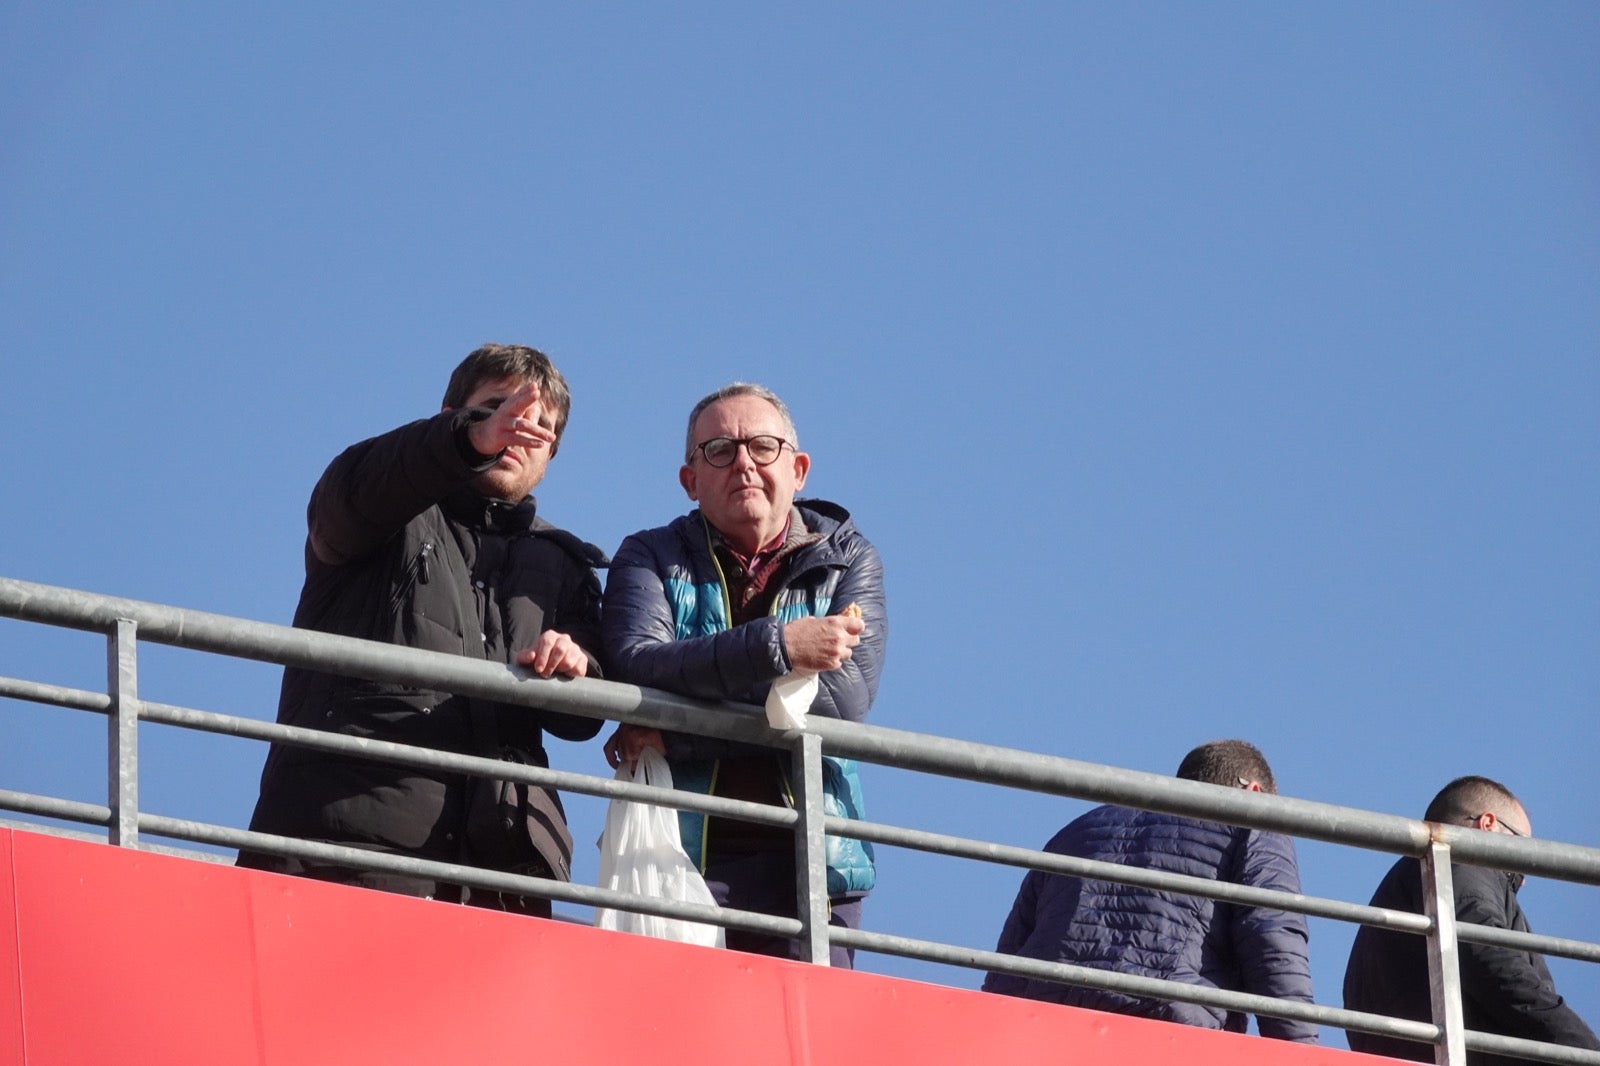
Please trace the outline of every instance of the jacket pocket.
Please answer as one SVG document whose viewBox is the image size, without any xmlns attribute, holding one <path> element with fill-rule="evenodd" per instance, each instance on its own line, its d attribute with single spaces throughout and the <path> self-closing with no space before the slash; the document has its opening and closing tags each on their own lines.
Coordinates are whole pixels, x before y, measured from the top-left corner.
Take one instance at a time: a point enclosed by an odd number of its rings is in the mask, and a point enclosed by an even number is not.
<svg viewBox="0 0 1600 1066">
<path fill-rule="evenodd" d="M 400 616 L 403 606 L 418 586 L 428 584 L 431 579 L 436 546 L 431 540 L 423 543 L 417 553 L 407 561 L 394 585 L 389 604 L 390 617 Z"/>
<path fill-rule="evenodd" d="M 435 712 L 441 709 L 447 697 L 437 692 L 379 682 L 357 682 L 331 701 L 329 716 L 337 718 L 338 732 L 406 743 L 425 742 L 432 745 L 442 740 L 437 734 L 448 726 L 437 720 Z"/>
</svg>

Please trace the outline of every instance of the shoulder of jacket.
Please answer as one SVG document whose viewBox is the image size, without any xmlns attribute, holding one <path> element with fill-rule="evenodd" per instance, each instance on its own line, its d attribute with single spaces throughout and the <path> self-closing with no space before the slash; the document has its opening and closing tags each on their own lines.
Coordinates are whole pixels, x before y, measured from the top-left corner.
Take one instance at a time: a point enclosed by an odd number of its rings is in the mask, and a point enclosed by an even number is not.
<svg viewBox="0 0 1600 1066">
<path fill-rule="evenodd" d="M 553 525 L 542 519 L 537 519 L 529 531 L 530 535 L 554 543 L 579 564 L 592 569 L 604 569 L 610 565 L 610 561 L 603 550 L 571 533 Z"/>
<path fill-rule="evenodd" d="M 657 557 L 692 553 L 697 547 L 703 549 L 705 544 L 704 528 L 697 511 L 676 518 L 664 525 L 639 530 L 625 537 L 617 553 L 619 557 L 638 549 Z"/>
<path fill-rule="evenodd" d="M 1498 896 L 1503 893 L 1510 893 L 1514 875 L 1505 871 L 1456 863 L 1452 863 L 1452 880 L 1458 888 L 1458 895 L 1469 893 L 1487 896 Z"/>
</svg>

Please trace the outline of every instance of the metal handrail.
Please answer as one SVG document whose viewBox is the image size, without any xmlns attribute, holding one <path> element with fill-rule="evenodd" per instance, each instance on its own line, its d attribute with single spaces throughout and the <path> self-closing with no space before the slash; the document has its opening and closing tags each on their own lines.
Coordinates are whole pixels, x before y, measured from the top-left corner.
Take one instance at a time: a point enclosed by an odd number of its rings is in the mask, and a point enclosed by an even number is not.
<svg viewBox="0 0 1600 1066">
<path fill-rule="evenodd" d="M 1505 1051 L 1553 1062 L 1600 1063 L 1600 1054 L 1403 1020 L 873 933 L 828 927 L 821 878 L 824 833 L 1057 873 L 1087 876 L 1421 934 L 1434 942 L 1459 938 L 1600 962 L 1600 944 L 1457 925 L 1415 914 L 1063 857 L 1033 850 L 823 815 L 820 800 L 820 753 L 1007 787 L 1195 817 L 1381 851 L 1424 857 L 1441 854 L 1454 861 L 1600 885 L 1600 849 L 1493 834 L 1294 798 L 1226 789 L 1176 778 L 978 743 L 823 718 L 812 719 L 804 732 L 775 732 L 755 708 L 703 702 L 644 688 L 592 679 L 541 679 L 482 661 L 0 577 L 0 616 L 108 635 L 108 692 L 99 693 L 0 677 L 0 695 L 108 715 L 109 804 L 100 806 L 0 790 L 0 808 L 107 827 L 112 841 L 140 847 L 140 833 L 224 847 L 303 857 L 594 906 L 629 909 L 805 940 L 813 961 L 826 962 L 829 942 L 874 951 L 1437 1043 L 1454 1063 L 1467 1049 Z M 138 809 L 136 724 L 139 720 L 468 774 L 485 774 L 601 797 L 623 797 L 793 829 L 799 838 L 801 919 L 662 901 L 592 887 L 275 836 L 144 813 Z M 458 693 L 520 705 L 790 750 L 802 789 L 792 810 L 241 718 L 138 699 L 136 645 L 142 641 Z M 1450 966 L 1438 977 L 1445 1000 L 1460 1000 Z"/>
</svg>

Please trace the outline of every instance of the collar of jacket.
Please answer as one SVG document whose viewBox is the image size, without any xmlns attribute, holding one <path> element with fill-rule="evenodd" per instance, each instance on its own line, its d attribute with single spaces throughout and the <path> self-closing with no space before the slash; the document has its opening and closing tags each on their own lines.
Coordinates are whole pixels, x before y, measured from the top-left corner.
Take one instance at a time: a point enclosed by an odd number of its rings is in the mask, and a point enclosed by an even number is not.
<svg viewBox="0 0 1600 1066">
<path fill-rule="evenodd" d="M 824 500 L 807 498 L 796 500 L 792 506 L 791 540 L 803 529 L 802 535 L 814 534 L 812 541 L 799 548 L 792 566 L 797 574 L 801 568 L 817 565 L 843 565 L 844 555 L 836 539 L 851 523 L 849 512 L 836 504 Z M 707 532 L 721 536 L 703 517 L 702 512 L 698 508 L 673 521 L 672 526 L 694 552 L 704 553 L 709 551 Z"/>
<path fill-rule="evenodd" d="M 515 503 L 488 498 L 471 491 L 461 491 L 441 500 L 440 509 L 452 520 L 473 528 L 504 535 L 511 535 L 531 531 L 537 524 L 537 506 L 535 497 L 529 496 Z"/>
</svg>

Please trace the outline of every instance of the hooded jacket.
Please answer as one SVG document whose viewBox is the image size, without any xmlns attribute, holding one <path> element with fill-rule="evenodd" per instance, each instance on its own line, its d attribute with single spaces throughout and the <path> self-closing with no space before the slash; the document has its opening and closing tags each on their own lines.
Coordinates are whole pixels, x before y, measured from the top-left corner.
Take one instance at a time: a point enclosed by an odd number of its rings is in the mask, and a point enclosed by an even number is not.
<svg viewBox="0 0 1600 1066">
<path fill-rule="evenodd" d="M 505 663 L 547 629 L 563 630 L 593 656 L 599 645 L 599 584 L 592 567 L 604 563 L 603 553 L 538 517 L 533 497 L 511 504 L 482 497 L 469 487 L 474 477 L 493 466 L 472 450 L 465 431 L 482 412 L 459 409 L 421 420 L 352 446 L 332 462 L 314 489 L 308 509 L 306 577 L 293 622 L 303 628 Z M 466 778 L 273 744 L 266 761 L 251 830 L 371 847 L 445 861 L 474 858 L 463 846 Z M 600 721 L 400 685 L 289 668 L 284 671 L 277 720 L 281 723 L 462 753 L 492 755 L 509 746 L 537 765 L 547 766 L 542 731 L 573 741 L 596 735 Z"/>
<path fill-rule="evenodd" d="M 861 608 L 866 627 L 850 661 L 819 675 L 819 689 L 808 713 L 856 721 L 865 719 L 877 690 L 887 631 L 881 561 L 874 547 L 858 532 L 844 509 L 821 500 L 798 501 L 794 507 L 805 529 L 822 538 L 796 552 L 768 616 L 731 627 L 727 592 L 711 548 L 711 531 L 698 509 L 663 526 L 633 534 L 620 545 L 607 577 L 603 629 L 607 668 L 611 678 L 702 699 L 762 704 L 773 681 L 791 671 L 781 634 L 783 624 L 799 617 L 834 614 L 853 602 Z M 667 755 L 676 788 L 714 793 L 718 758 L 731 752 L 749 753 L 750 748 L 717 740 L 669 734 Z M 865 893 L 876 879 L 869 843 L 830 836 L 827 842 L 829 896 Z M 853 761 L 824 757 L 824 807 L 829 815 L 858 819 L 864 816 L 859 779 Z M 684 848 L 704 869 L 706 816 L 686 811 L 679 816 Z"/>
</svg>

